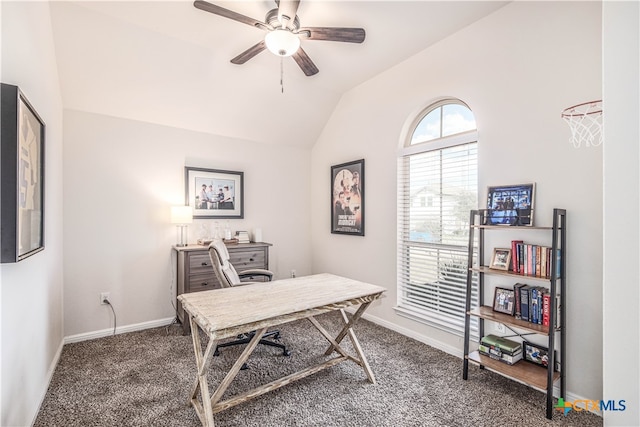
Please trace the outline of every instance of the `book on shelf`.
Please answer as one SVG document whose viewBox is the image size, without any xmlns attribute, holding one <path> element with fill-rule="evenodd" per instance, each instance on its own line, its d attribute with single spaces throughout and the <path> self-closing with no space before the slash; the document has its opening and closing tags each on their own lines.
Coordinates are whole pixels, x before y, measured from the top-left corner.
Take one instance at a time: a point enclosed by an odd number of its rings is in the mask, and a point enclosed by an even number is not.
<svg viewBox="0 0 640 427">
<path fill-rule="evenodd" d="M 521 296 L 522 288 L 527 285 L 523 283 L 516 283 L 514 286 L 515 309 L 514 317 L 517 319 L 522 319 L 521 313 L 522 315 L 521 308 Z"/>
<path fill-rule="evenodd" d="M 524 243 L 522 240 L 511 240 L 512 262 L 509 270 L 513 273 L 528 276 L 547 278 L 551 278 L 552 270 L 552 247 Z M 561 257 L 561 252 L 558 248 L 556 255 L 556 277 L 560 277 Z"/>
<path fill-rule="evenodd" d="M 507 364 L 511 365 L 522 359 L 523 352 L 521 343 L 491 334 L 482 338 L 478 349 L 480 353 Z"/>
<path fill-rule="evenodd" d="M 512 240 L 511 243 L 511 249 L 512 253 L 511 262 L 512 262 L 511 269 L 514 273 L 519 274 L 520 272 L 520 262 L 519 258 L 518 245 L 523 243 L 523 241 L 521 240 Z"/>
</svg>

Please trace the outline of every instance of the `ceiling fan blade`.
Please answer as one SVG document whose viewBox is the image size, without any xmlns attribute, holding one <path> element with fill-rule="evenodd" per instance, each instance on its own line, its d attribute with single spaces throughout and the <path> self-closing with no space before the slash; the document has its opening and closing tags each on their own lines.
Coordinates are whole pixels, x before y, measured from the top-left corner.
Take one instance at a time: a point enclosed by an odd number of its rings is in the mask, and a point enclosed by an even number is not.
<svg viewBox="0 0 640 427">
<path fill-rule="evenodd" d="M 239 65 L 243 64 L 267 48 L 264 40 L 261 40 L 260 42 L 243 52 L 231 60 L 231 63 Z"/>
<path fill-rule="evenodd" d="M 332 41 L 356 43 L 362 43 L 365 38 L 365 30 L 361 28 L 351 28 L 329 27 L 307 27 L 305 28 L 300 28 L 297 33 L 303 36 L 308 32 L 307 40 L 315 40 Z"/>
<path fill-rule="evenodd" d="M 306 76 L 311 76 L 317 74 L 319 71 L 317 67 L 303 49 L 300 47 L 292 56 L 295 61 L 299 66 L 302 70 Z"/>
<path fill-rule="evenodd" d="M 249 25 L 257 28 L 266 29 L 266 24 L 262 22 L 246 16 L 221 7 L 207 2 L 202 0 L 194 0 L 194 6 L 199 9 L 224 17 Z"/>
<path fill-rule="evenodd" d="M 283 25 L 283 26 L 287 27 L 289 22 L 293 22 L 296 16 L 300 1 L 298 0 L 278 0 L 278 19 Z"/>
</svg>

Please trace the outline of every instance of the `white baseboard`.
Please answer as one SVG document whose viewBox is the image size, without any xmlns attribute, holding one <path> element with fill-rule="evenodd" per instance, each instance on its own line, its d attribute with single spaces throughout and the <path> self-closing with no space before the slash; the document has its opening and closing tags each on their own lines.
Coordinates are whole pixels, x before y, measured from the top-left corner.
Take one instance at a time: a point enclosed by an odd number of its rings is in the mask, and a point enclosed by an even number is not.
<svg viewBox="0 0 640 427">
<path fill-rule="evenodd" d="M 62 351 L 64 344 L 64 339 L 60 341 L 59 346 L 51 362 L 47 371 L 46 380 L 39 395 L 38 403 L 37 408 L 32 417 L 30 425 L 34 424 L 39 413 L 43 402 L 45 398 L 54 373 L 59 361 Z"/>
<path fill-rule="evenodd" d="M 406 336 L 414 339 L 432 347 L 435 348 L 462 359 L 463 355 L 463 351 L 457 348 L 447 345 L 411 330 L 398 325 L 375 316 L 365 313 L 362 318 Z M 588 400 L 600 400 L 598 399 L 589 399 L 571 392 L 567 390 L 565 398 L 565 401 L 572 402 L 582 402 Z M 554 396 L 559 398 L 560 392 L 559 386 L 554 386 Z M 589 411 L 602 417 L 602 413 L 598 410 L 591 410 Z M 584 403 L 576 405 L 584 409 L 585 407 Z"/>
<path fill-rule="evenodd" d="M 118 327 L 116 327 L 115 334 L 119 334 L 143 330 L 158 327 L 166 326 L 172 324 L 176 320 L 175 316 L 170 318 L 161 319 Z M 109 336 L 114 334 L 113 328 L 101 330 L 64 337 L 64 344 L 79 342 Z"/>
</svg>

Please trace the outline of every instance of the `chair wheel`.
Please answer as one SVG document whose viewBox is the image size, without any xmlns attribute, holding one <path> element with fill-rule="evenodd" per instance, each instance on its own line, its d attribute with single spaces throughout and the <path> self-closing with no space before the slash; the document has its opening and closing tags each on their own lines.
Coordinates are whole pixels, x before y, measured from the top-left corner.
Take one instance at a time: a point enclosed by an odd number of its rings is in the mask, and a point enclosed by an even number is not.
<svg viewBox="0 0 640 427">
<path fill-rule="evenodd" d="M 247 363 L 244 363 L 240 369 L 242 370 L 246 370 L 250 368 L 248 366 Z"/>
<path fill-rule="evenodd" d="M 274 339 L 279 340 L 280 338 L 280 333 L 276 333 L 273 337 Z"/>
<path fill-rule="evenodd" d="M 291 355 L 291 351 L 285 349 L 283 352 L 283 356 L 289 356 Z"/>
<path fill-rule="evenodd" d="M 219 349 L 218 351 L 217 347 L 213 354 L 215 356 L 219 356 L 220 354 Z"/>
</svg>

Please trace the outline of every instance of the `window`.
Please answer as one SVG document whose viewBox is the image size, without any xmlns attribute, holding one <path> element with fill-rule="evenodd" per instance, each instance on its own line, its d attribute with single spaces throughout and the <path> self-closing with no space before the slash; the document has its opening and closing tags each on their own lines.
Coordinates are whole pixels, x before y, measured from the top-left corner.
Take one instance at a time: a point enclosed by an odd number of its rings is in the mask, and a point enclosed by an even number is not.
<svg viewBox="0 0 640 427">
<path fill-rule="evenodd" d="M 432 105 L 417 117 L 415 126 L 398 158 L 398 298 L 396 310 L 400 314 L 430 325 L 462 336 L 464 332 L 464 313 L 465 307 L 470 209 L 477 209 L 477 134 L 474 116 L 469 108 L 461 101 L 448 99 Z M 472 308 L 478 305 L 478 278 L 474 273 L 472 297 Z M 478 335 L 477 320 L 472 319 L 471 329 L 473 337 Z"/>
</svg>

